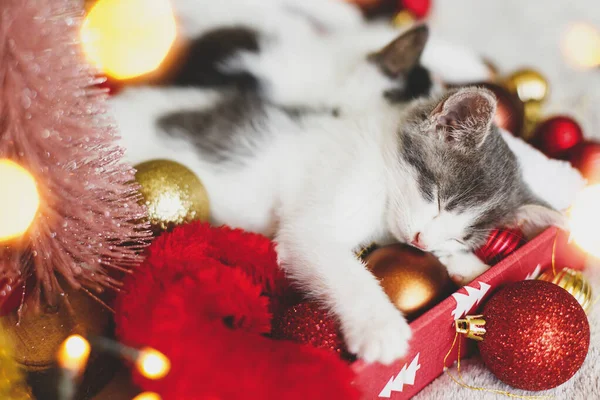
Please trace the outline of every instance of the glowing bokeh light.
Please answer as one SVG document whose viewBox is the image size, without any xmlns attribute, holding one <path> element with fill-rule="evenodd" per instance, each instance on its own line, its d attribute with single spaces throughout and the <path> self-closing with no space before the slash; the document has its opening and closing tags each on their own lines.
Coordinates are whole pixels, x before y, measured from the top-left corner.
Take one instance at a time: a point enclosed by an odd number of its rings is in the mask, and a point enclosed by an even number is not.
<svg viewBox="0 0 600 400">
<path fill-rule="evenodd" d="M 600 225 L 600 184 L 587 187 L 578 195 L 569 212 L 571 233 L 571 237 L 579 247 L 594 257 L 600 258 L 600 236 L 597 229 Z"/>
<path fill-rule="evenodd" d="M 577 23 L 570 26 L 567 30 L 561 44 L 562 51 L 568 62 L 576 67 L 586 69 L 600 66 L 600 31 L 591 25 L 583 23 Z"/>
<path fill-rule="evenodd" d="M 86 339 L 79 335 L 70 335 L 62 344 L 58 353 L 58 363 L 61 368 L 71 371 L 76 374 L 80 373 L 84 369 L 90 354 L 91 348 L 89 343 Z"/>
<path fill-rule="evenodd" d="M 40 202 L 35 180 L 29 172 L 19 165 L 9 159 L 4 159 L 0 161 L 0 187 L 2 191 L 0 198 L 0 242 L 17 238 L 25 233 L 33 221 L 37 212 Z"/>
<path fill-rule="evenodd" d="M 143 392 L 136 396 L 133 400 L 160 400 L 162 399 L 160 395 L 156 393 L 152 392 Z"/>
<path fill-rule="evenodd" d="M 99 0 L 90 10 L 83 24 L 81 31 L 81 37 L 85 54 L 89 61 L 109 76 L 121 80 L 130 79 L 156 70 L 161 64 L 169 52 L 175 40 L 177 32 L 174 14 L 169 0 Z"/>
<path fill-rule="evenodd" d="M 149 379 L 160 379 L 167 375 L 171 367 L 169 359 L 163 353 L 151 348 L 143 348 L 140 352 L 139 356 L 136 361 L 137 368 L 143 376 Z"/>
</svg>

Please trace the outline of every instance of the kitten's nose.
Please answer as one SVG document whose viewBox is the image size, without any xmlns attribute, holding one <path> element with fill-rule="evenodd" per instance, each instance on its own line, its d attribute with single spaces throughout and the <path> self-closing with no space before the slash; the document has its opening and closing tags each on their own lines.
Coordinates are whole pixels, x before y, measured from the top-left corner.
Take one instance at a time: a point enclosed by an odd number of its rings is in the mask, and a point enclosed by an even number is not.
<svg viewBox="0 0 600 400">
<path fill-rule="evenodd" d="M 422 250 L 426 250 L 426 246 L 422 243 L 421 244 L 420 238 L 421 232 L 417 232 L 414 238 L 411 243 L 414 246 Z"/>
</svg>

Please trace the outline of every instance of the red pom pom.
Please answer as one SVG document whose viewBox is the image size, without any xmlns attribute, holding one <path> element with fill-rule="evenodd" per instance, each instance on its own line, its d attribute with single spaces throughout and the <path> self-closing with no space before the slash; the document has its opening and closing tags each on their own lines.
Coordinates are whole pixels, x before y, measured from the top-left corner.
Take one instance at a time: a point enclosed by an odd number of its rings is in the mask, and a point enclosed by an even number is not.
<svg viewBox="0 0 600 400">
<path fill-rule="evenodd" d="M 159 393 L 163 399 L 255 399 L 278 398 L 295 399 L 340 397 L 354 399 L 358 397 L 357 390 L 351 384 L 354 372 L 334 354 L 308 346 L 285 341 L 275 341 L 264 336 L 270 329 L 269 299 L 279 296 L 288 288 L 282 272 L 278 267 L 272 242 L 262 236 L 224 227 L 213 228 L 206 224 L 196 223 L 177 227 L 173 232 L 159 237 L 149 249 L 146 260 L 125 283 L 124 290 L 117 299 L 115 320 L 119 339 L 128 345 L 137 347 L 150 346 L 160 350 L 171 360 L 172 370 L 163 380 L 150 381 L 136 374 L 135 381 L 144 389 Z"/>
<path fill-rule="evenodd" d="M 494 229 L 489 235 L 486 244 L 476 250 L 475 254 L 488 265 L 494 265 L 515 251 L 525 243 L 525 239 L 521 231 L 515 228 L 506 228 L 504 229 Z"/>
<path fill-rule="evenodd" d="M 531 144 L 550 158 L 567 159 L 569 150 L 583 141 L 583 133 L 581 128 L 577 122 L 570 118 L 565 116 L 557 116 L 546 120 L 537 127 L 532 137 Z"/>
<path fill-rule="evenodd" d="M 554 388 L 570 379 L 580 368 L 586 357 L 590 341 L 590 328 L 585 312 L 573 296 L 555 284 L 543 281 L 522 281 L 510 285 L 499 290 L 484 306 L 482 313 L 486 321 L 484 341 L 479 342 L 480 353 L 485 364 L 500 380 L 516 388 L 536 391 Z"/>
<path fill-rule="evenodd" d="M 341 356 L 350 357 L 344 345 L 337 321 L 330 316 L 327 311 L 319 307 L 317 304 L 309 302 L 302 302 L 291 307 L 284 311 L 281 316 L 276 317 L 273 322 L 273 326 L 272 335 L 274 339 L 287 339 L 325 349 L 336 353 Z"/>
<path fill-rule="evenodd" d="M 417 18 L 422 18 L 426 17 L 429 13 L 431 6 L 431 0 L 400 0 L 400 7 L 409 11 Z"/>
<path fill-rule="evenodd" d="M 574 148 L 572 150 L 569 156 L 569 160 L 575 168 L 577 168 L 582 174 L 582 175 L 592 183 L 600 183 L 600 143 L 596 142 L 587 141 L 581 143 Z"/>
</svg>

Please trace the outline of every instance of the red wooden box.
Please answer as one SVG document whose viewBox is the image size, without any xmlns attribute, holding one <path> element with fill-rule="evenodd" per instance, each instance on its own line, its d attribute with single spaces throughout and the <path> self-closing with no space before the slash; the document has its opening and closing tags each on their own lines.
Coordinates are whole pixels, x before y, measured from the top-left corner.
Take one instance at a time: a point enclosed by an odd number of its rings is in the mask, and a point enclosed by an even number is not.
<svg viewBox="0 0 600 400">
<path fill-rule="evenodd" d="M 454 321 L 468 314 L 472 314 L 478 309 L 478 305 L 488 297 L 495 289 L 504 284 L 527 279 L 535 279 L 540 272 L 551 266 L 553 246 L 556 240 L 556 268 L 569 267 L 576 269 L 583 269 L 585 262 L 585 255 L 573 244 L 568 243 L 568 233 L 550 228 L 461 289 L 411 323 L 413 335 L 408 356 L 387 367 L 378 363 L 368 364 L 361 361 L 355 362 L 352 366 L 357 375 L 355 382 L 363 393 L 363 399 L 407 399 L 417 393 L 442 373 L 444 357 L 450 349 L 455 336 Z M 451 365 L 457 358 L 457 347 L 447 360 L 447 365 Z"/>
</svg>

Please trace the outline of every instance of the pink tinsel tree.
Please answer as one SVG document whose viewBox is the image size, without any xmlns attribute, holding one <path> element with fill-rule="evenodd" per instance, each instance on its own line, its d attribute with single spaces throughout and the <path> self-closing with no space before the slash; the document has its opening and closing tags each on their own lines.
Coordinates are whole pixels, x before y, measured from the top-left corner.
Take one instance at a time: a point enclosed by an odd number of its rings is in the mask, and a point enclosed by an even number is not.
<svg viewBox="0 0 600 400">
<path fill-rule="evenodd" d="M 37 283 L 32 292 L 32 304 L 39 304 L 40 294 L 52 304 L 62 292 L 56 272 L 75 288 L 85 287 L 99 293 L 106 288 L 118 288 L 120 282 L 109 275 L 110 269 L 129 270 L 140 261 L 139 253 L 148 241 L 149 233 L 143 222 L 144 210 L 139 204 L 133 169 L 121 162 L 123 151 L 116 145 L 117 133 L 106 113 L 105 92 L 94 88 L 97 83 L 94 69 L 85 61 L 79 41 L 79 30 L 83 15 L 79 2 L 72 0 L 2 0 L 0 7 L 0 159 L 8 158 L 26 168 L 36 179 L 42 204 L 31 227 L 19 244 L 0 244 L 0 284 L 21 285 L 32 275 Z M 2 177 L 0 177 L 0 192 L 3 197 L 12 193 L 2 193 Z"/>
</svg>

